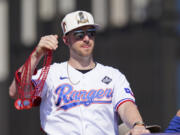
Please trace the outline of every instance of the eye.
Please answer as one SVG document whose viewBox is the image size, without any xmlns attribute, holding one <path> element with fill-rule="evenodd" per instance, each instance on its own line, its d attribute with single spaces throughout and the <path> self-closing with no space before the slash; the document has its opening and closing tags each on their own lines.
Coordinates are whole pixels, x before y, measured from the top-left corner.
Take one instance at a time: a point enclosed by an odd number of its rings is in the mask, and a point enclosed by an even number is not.
<svg viewBox="0 0 180 135">
<path fill-rule="evenodd" d="M 85 35 L 84 32 L 80 31 L 82 32 L 78 31 L 73 33 L 75 34 L 74 35 L 76 39 L 82 39 L 84 36 Z"/>
<path fill-rule="evenodd" d="M 90 37 L 94 37 L 96 33 L 96 29 L 88 29 L 87 31 L 87 35 Z"/>
<path fill-rule="evenodd" d="M 96 33 L 95 31 L 91 31 L 90 34 L 93 38 L 94 37 Z"/>
</svg>

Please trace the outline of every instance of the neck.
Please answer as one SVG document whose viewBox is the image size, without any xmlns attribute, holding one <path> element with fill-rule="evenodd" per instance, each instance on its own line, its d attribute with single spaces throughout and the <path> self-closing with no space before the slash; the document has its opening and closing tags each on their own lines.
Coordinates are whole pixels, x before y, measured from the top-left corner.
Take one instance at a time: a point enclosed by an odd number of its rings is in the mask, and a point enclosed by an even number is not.
<svg viewBox="0 0 180 135">
<path fill-rule="evenodd" d="M 76 59 L 72 57 L 71 56 L 68 62 L 68 64 L 69 64 L 74 68 L 81 70 L 86 70 L 91 69 L 95 67 L 95 62 L 93 60 L 92 56 L 88 56 L 90 57 L 85 57 L 78 59 Z"/>
</svg>

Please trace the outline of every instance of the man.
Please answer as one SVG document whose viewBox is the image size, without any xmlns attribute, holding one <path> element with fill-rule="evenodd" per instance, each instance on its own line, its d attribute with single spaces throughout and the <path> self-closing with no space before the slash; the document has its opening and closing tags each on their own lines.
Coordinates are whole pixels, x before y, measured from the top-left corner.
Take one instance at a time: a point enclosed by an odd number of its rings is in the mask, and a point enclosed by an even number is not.
<svg viewBox="0 0 180 135">
<path fill-rule="evenodd" d="M 176 114 L 176 116 L 174 116 L 170 122 L 168 127 L 165 131 L 165 133 L 180 133 L 180 109 L 179 109 Z"/>
<path fill-rule="evenodd" d="M 81 135 L 118 135 L 117 112 L 123 121 L 131 130 L 131 134 L 135 135 L 145 133 L 150 133 L 145 128 L 144 124 L 136 105 L 135 104 L 135 99 L 131 90 L 129 84 L 124 75 L 117 70 L 111 67 L 103 65 L 94 61 L 93 58 L 93 53 L 96 31 L 99 27 L 99 25 L 95 24 L 92 15 L 85 11 L 78 11 L 67 14 L 63 19 L 61 24 L 64 36 L 63 37 L 63 41 L 69 48 L 70 56 L 68 62 L 55 63 L 51 66 L 41 94 L 42 101 L 40 107 L 40 113 L 41 125 L 44 131 L 49 135 L 55 135 L 59 134 L 64 135 Z M 32 74 L 40 60 L 49 50 L 54 51 L 58 48 L 58 35 L 49 35 L 41 38 L 41 39 L 35 50 L 31 56 L 31 70 Z M 17 85 L 14 80 L 11 85 L 9 91 L 11 97 L 15 97 L 17 93 Z M 37 79 L 40 73 L 40 71 L 35 75 L 31 77 L 35 86 L 38 82 Z"/>
</svg>

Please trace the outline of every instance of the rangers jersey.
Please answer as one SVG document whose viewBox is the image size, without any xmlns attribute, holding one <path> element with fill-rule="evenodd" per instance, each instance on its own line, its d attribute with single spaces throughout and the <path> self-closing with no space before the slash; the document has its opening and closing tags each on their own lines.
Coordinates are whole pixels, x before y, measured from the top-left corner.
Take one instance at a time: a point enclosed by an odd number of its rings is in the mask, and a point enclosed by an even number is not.
<svg viewBox="0 0 180 135">
<path fill-rule="evenodd" d="M 44 131 L 49 135 L 108 135 L 118 135 L 117 114 L 117 110 L 120 105 L 127 101 L 136 102 L 128 82 L 123 74 L 118 70 L 114 68 L 97 63 L 95 68 L 86 73 L 83 73 L 75 69 L 66 62 L 61 63 L 55 63 L 50 66 L 50 69 L 41 94 L 42 101 L 40 107 L 40 115 L 41 125 Z M 37 79 L 40 74 L 41 70 L 39 70 L 37 74 L 33 76 L 32 80 L 36 86 L 37 82 L 38 84 Z"/>
</svg>

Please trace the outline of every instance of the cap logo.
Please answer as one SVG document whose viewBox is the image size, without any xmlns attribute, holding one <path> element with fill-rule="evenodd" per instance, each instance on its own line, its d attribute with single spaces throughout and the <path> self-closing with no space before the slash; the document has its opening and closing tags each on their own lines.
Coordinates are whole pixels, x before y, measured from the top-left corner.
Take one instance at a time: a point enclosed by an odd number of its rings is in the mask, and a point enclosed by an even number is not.
<svg viewBox="0 0 180 135">
<path fill-rule="evenodd" d="M 78 25 L 80 23 L 85 23 L 89 22 L 88 17 L 87 16 L 82 13 L 84 12 L 79 12 L 77 18 Z"/>
</svg>

